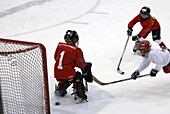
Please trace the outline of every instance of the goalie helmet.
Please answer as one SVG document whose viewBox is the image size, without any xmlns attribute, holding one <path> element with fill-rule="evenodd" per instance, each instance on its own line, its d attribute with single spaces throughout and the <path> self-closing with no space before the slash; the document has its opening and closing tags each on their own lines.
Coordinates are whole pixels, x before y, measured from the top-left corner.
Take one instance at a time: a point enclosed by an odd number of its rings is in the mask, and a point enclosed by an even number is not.
<svg viewBox="0 0 170 114">
<path fill-rule="evenodd" d="M 78 46 L 79 37 L 76 31 L 73 30 L 67 30 L 67 31 L 64 37 L 65 41 L 67 42 L 67 40 L 71 40 L 75 46 Z M 66 39 L 67 39 L 67 40 Z"/>
<path fill-rule="evenodd" d="M 139 41 L 139 46 L 137 50 L 139 50 L 140 55 L 145 56 L 146 56 L 146 55 L 151 49 L 151 45 L 149 41 L 145 40 L 140 42 Z"/>
<path fill-rule="evenodd" d="M 149 7 L 143 6 L 145 7 L 142 7 L 141 11 L 140 9 L 140 14 L 143 14 L 149 16 L 151 11 Z"/>
</svg>

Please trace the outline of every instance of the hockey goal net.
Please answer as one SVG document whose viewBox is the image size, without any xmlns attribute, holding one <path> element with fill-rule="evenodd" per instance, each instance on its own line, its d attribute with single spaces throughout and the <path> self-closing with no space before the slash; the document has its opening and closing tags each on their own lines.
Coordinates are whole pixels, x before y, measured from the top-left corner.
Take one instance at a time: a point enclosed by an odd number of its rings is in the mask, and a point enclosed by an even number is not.
<svg viewBox="0 0 170 114">
<path fill-rule="evenodd" d="M 46 52 L 45 48 L 42 44 L 36 43 L 27 42 L 10 40 L 0 38 L 0 113 L 9 114 L 49 114 L 50 112 L 49 94 L 48 85 L 47 67 L 46 60 Z"/>
</svg>

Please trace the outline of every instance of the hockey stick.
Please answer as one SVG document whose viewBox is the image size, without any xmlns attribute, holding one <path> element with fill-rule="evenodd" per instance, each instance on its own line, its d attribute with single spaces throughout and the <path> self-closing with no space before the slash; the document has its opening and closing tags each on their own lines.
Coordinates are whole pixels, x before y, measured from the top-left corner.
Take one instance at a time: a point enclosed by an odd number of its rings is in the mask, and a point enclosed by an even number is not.
<svg viewBox="0 0 170 114">
<path fill-rule="evenodd" d="M 116 83 L 125 81 L 130 80 L 132 80 L 132 78 L 128 78 L 116 81 L 106 83 L 102 82 L 99 80 L 94 76 L 93 75 L 93 80 L 100 85 L 104 86 L 102 85 L 107 85 Z M 137 76 L 137 78 L 146 77 L 144 76 L 149 76 L 151 74 L 147 74 L 143 75 Z"/>
<path fill-rule="evenodd" d="M 85 63 L 83 55 L 82 56 L 83 68 L 84 72 L 85 70 Z M 84 78 L 85 82 L 85 90 L 88 91 L 88 86 L 86 78 L 85 80 Z"/>
<path fill-rule="evenodd" d="M 123 75 L 124 73 L 124 72 L 120 70 L 120 65 L 124 55 L 127 45 L 127 44 L 129 40 L 130 36 L 128 36 L 124 49 L 120 59 L 119 62 L 117 69 L 118 72 Z"/>
<path fill-rule="evenodd" d="M 84 78 L 85 82 L 85 90 L 88 91 L 88 86 L 86 78 L 85 80 Z"/>
</svg>

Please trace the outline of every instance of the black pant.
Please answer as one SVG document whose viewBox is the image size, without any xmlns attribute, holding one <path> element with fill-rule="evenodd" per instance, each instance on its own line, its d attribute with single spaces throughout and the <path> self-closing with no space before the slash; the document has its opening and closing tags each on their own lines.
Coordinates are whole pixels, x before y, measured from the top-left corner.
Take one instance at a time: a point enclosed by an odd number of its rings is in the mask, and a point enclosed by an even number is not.
<svg viewBox="0 0 170 114">
<path fill-rule="evenodd" d="M 148 31 L 145 36 L 146 38 L 151 31 L 152 33 L 152 37 L 153 41 L 158 40 L 160 40 L 161 39 L 160 34 L 161 28 L 157 28 L 159 29 Z"/>
<path fill-rule="evenodd" d="M 159 28 L 155 30 L 152 30 L 152 37 L 154 41 L 156 40 L 160 40 L 161 38 L 160 33 L 161 29 Z"/>
</svg>

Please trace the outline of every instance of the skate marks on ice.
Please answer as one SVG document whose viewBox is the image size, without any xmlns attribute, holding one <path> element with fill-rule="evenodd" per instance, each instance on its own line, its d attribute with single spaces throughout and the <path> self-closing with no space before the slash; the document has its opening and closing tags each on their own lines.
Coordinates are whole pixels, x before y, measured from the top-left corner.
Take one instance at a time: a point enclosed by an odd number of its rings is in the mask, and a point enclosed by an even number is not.
<svg viewBox="0 0 170 114">
<path fill-rule="evenodd" d="M 2 12 L 0 12 L 0 18 L 2 18 L 11 14 L 13 14 L 19 11 L 29 8 L 33 6 L 40 5 L 44 4 L 44 3 L 52 1 L 53 0 L 35 0 L 28 2 L 15 7 L 13 7 Z"/>
<path fill-rule="evenodd" d="M 65 97 L 63 97 L 55 96 L 52 92 L 51 95 L 51 108 L 52 114 L 56 114 L 54 113 L 61 114 L 81 114 L 92 114 L 96 113 L 108 104 L 109 104 L 110 100 L 112 99 L 107 93 L 100 89 L 95 86 L 91 85 L 89 85 L 89 91 L 86 93 L 88 97 L 88 102 L 84 102 L 82 103 L 76 104 L 74 99 L 72 95 L 71 97 L 72 89 L 70 86 Z M 55 102 L 60 102 L 60 105 L 55 105 Z"/>
</svg>

